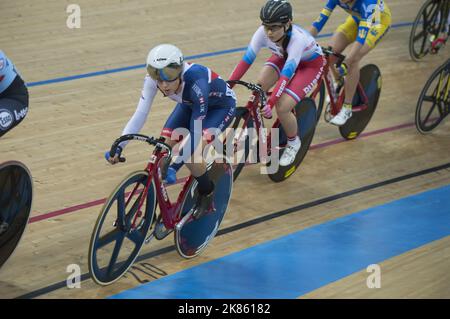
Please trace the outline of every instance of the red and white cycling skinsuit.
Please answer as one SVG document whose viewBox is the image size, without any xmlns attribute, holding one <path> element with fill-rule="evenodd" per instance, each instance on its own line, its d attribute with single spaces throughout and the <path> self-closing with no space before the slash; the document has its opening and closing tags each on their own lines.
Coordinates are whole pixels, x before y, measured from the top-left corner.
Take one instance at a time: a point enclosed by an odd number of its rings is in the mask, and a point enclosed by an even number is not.
<svg viewBox="0 0 450 319">
<path fill-rule="evenodd" d="M 246 72 L 254 61 L 260 50 L 265 47 L 272 51 L 272 56 L 267 60 L 265 64 L 274 68 L 278 74 L 279 78 L 271 96 L 268 102 L 270 106 L 274 106 L 284 92 L 298 102 L 310 93 L 320 78 L 322 74 L 325 62 L 321 48 L 312 36 L 308 32 L 297 25 L 292 25 L 292 27 L 287 33 L 288 40 L 283 42 L 287 44 L 285 48 L 280 47 L 269 39 L 266 34 L 263 26 L 260 26 L 254 34 L 245 54 L 230 76 L 230 80 L 239 80 Z"/>
</svg>

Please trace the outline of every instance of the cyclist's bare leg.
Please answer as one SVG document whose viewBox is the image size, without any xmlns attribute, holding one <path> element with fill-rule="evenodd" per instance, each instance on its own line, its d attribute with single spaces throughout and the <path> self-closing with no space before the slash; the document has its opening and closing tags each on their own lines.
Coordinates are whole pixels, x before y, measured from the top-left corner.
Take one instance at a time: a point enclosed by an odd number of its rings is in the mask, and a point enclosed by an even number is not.
<svg viewBox="0 0 450 319">
<path fill-rule="evenodd" d="M 360 62 L 365 55 L 371 51 L 371 47 L 365 43 L 362 47 L 359 43 L 354 43 L 351 48 L 350 52 L 347 56 L 346 62 L 348 70 L 348 73 L 346 77 L 345 84 L 344 89 L 345 87 L 345 98 L 344 103 L 348 104 L 352 104 L 353 97 L 356 91 L 359 80 L 360 74 Z"/>
<path fill-rule="evenodd" d="M 276 104 L 276 108 L 278 117 L 285 132 L 288 137 L 296 136 L 298 132 L 297 121 L 295 116 L 292 112 L 292 108 L 293 109 L 297 103 L 290 95 L 286 94 L 282 94 L 282 95 Z"/>
<path fill-rule="evenodd" d="M 207 143 L 202 137 L 202 141 L 196 146 L 196 149 L 192 155 L 189 162 L 186 163 L 186 165 L 196 180 L 198 184 L 197 188 L 200 196 L 197 198 L 196 205 L 196 209 L 193 215 L 194 219 L 200 218 L 204 213 L 212 207 L 214 197 L 214 193 L 215 185 L 211 180 L 207 173 L 205 159 L 203 155 L 203 151 Z"/>
<path fill-rule="evenodd" d="M 279 75 L 276 70 L 272 67 L 267 65 L 264 65 L 260 72 L 260 73 L 257 79 L 257 84 L 261 85 L 261 86 L 264 91 L 267 91 L 274 86 L 279 77 Z"/>
</svg>

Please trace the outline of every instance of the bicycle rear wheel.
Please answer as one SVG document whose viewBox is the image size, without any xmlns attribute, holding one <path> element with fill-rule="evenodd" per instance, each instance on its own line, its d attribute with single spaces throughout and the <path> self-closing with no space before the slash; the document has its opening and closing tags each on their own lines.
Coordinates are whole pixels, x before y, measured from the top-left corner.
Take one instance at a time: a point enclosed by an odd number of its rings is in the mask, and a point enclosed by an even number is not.
<svg viewBox="0 0 450 319">
<path fill-rule="evenodd" d="M 419 11 L 413 24 L 410 35 L 409 44 L 409 50 L 411 58 L 415 61 L 418 61 L 427 55 L 431 49 L 431 45 L 430 36 L 435 35 L 436 37 L 439 31 L 437 24 L 436 26 L 437 15 L 439 11 L 440 5 L 439 1 L 433 0 L 427 0 L 423 5 Z"/>
<path fill-rule="evenodd" d="M 180 219 L 187 218 L 185 223 L 178 223 L 175 229 L 175 237 L 176 249 L 181 256 L 188 259 L 198 256 L 207 246 L 215 236 L 225 215 L 232 192 L 233 182 L 233 172 L 232 165 L 226 161 L 226 157 L 218 155 L 208 168 L 208 175 L 215 185 L 215 190 L 213 203 L 215 210 L 207 213 L 197 220 L 193 219 L 190 215 L 198 197 L 197 186 L 197 182 L 193 181 L 187 191 L 180 212 Z"/>
<path fill-rule="evenodd" d="M 364 103 L 363 95 L 358 87 L 352 102 L 353 106 L 365 105 L 365 109 L 358 111 L 354 111 L 351 118 L 342 126 L 338 127 L 342 137 L 349 140 L 358 137 L 366 127 L 373 115 L 375 111 L 381 91 L 382 84 L 381 73 L 378 67 L 372 63 L 361 68 L 360 73 L 360 83 L 368 100 L 367 103 Z"/>
<path fill-rule="evenodd" d="M 283 181 L 292 175 L 296 170 L 305 157 L 313 138 L 317 121 L 317 117 L 315 103 L 311 98 L 303 98 L 295 107 L 295 113 L 297 118 L 298 132 L 301 142 L 301 147 L 297 154 L 293 164 L 286 166 L 278 166 L 276 172 L 268 174 L 270 179 L 275 182 L 279 182 Z M 279 148 L 287 144 L 287 137 L 283 129 L 280 124 L 279 137 Z M 284 148 L 281 148 L 279 154 L 279 158 L 281 158 Z M 270 161 L 267 165 L 270 170 L 271 163 Z"/>
<path fill-rule="evenodd" d="M 450 84 L 450 58 L 446 63 L 435 70 L 426 83 L 419 97 L 415 114 L 415 122 L 417 130 L 421 133 L 425 134 L 430 132 L 439 125 L 444 118 L 449 114 L 450 94 L 449 90 Z"/>
<path fill-rule="evenodd" d="M 112 193 L 104 205 L 100 213 L 94 228 L 90 242 L 88 258 L 89 270 L 91 276 L 96 283 L 102 285 L 107 285 L 116 281 L 126 273 L 136 259 L 145 240 L 145 237 L 152 223 L 155 214 L 156 202 L 156 193 L 153 180 L 149 186 L 147 193 L 140 210 L 138 210 L 139 203 L 144 195 L 143 189 L 144 189 L 149 177 L 147 171 L 136 171 L 127 176 L 116 188 Z M 132 224 L 136 221 L 135 225 Z"/>
<path fill-rule="evenodd" d="M 27 167 L 23 164 L 17 161 L 8 161 L 0 165 L 0 269 L 13 253 L 18 245 L 27 226 L 31 209 L 33 196 L 32 177 Z"/>
</svg>

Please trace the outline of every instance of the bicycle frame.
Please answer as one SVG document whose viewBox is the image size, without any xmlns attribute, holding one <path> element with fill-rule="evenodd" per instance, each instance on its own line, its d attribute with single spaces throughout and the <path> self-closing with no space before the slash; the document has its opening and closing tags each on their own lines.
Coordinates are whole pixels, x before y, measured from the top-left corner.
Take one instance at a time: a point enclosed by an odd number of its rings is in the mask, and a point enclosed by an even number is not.
<svg viewBox="0 0 450 319">
<path fill-rule="evenodd" d="M 438 84 L 437 94 L 436 99 L 439 100 L 446 101 L 446 100 L 448 97 L 450 89 L 450 76 L 448 76 L 448 74 L 445 74 L 445 68 L 442 73 L 441 71 L 440 78 Z M 442 98 L 441 95 L 443 86 L 447 87 L 446 88 L 444 94 L 444 95 Z M 447 72 L 450 73 L 450 60 L 447 67 Z M 447 76 L 447 83 L 445 84 L 443 84 L 445 75 L 446 76 Z"/>
<path fill-rule="evenodd" d="M 164 155 L 159 152 L 155 152 L 151 157 L 149 162 L 145 170 L 150 174 L 142 197 L 139 204 L 138 209 L 140 211 L 149 188 L 154 179 L 155 185 L 157 201 L 159 205 L 162 218 L 164 224 L 167 229 L 173 229 L 179 221 L 177 217 L 181 208 L 181 204 L 184 197 L 192 180 L 192 176 L 184 183 L 182 191 L 179 194 L 176 202 L 171 202 L 166 187 L 162 181 L 161 172 L 160 173 L 159 163 L 162 159 Z M 134 191 L 130 195 L 129 200 L 133 197 L 139 185 L 136 185 Z M 131 227 L 135 227 L 135 221 L 139 215 L 136 215 Z"/>
<path fill-rule="evenodd" d="M 272 130 L 266 135 L 266 130 L 263 119 L 261 113 L 258 109 L 259 101 L 261 97 L 261 93 L 256 90 L 254 85 L 241 81 L 231 81 L 231 82 L 242 85 L 253 91 L 253 95 L 248 101 L 245 107 L 246 107 L 249 112 L 249 115 L 245 117 L 244 122 L 241 128 L 247 128 L 250 117 L 253 119 L 258 136 L 258 140 L 262 143 L 264 148 L 262 150 L 268 158 L 269 156 L 270 158 L 272 146 L 271 144 L 272 138 Z M 271 128 L 278 128 L 280 125 L 280 121 L 277 117 Z M 242 138 L 243 131 L 239 134 L 238 140 Z M 263 100 L 264 98 L 263 104 L 265 104 L 266 98 L 265 94 L 264 93 Z M 270 91 L 266 96 L 270 96 Z"/>
<path fill-rule="evenodd" d="M 450 107 L 449 105 L 445 103 L 449 98 L 450 90 L 450 59 L 449 59 L 446 66 L 442 71 L 440 75 L 440 76 L 437 89 L 436 101 L 438 102 L 442 101 L 444 104 L 444 109 L 440 111 L 442 111 L 442 119 L 444 119 L 450 112 Z M 446 83 L 444 83 L 445 76 L 447 79 Z M 444 86 L 446 88 L 443 90 Z M 443 92 L 443 96 L 441 95 Z"/>
<path fill-rule="evenodd" d="M 168 154 L 162 152 L 162 147 L 159 145 L 167 145 L 160 141 L 156 141 L 152 138 L 147 137 L 139 134 L 131 134 L 120 137 L 115 143 L 116 146 L 122 141 L 131 139 L 145 141 L 156 146 L 145 169 L 148 173 L 149 177 L 143 190 L 139 190 L 139 184 L 137 184 L 128 196 L 125 202 L 125 208 L 134 196 L 142 191 L 142 194 L 137 209 L 138 213 L 134 217 L 131 227 L 135 229 L 137 218 L 141 216 L 141 209 L 148 192 L 150 185 L 154 181 L 155 185 L 157 202 L 160 208 L 160 212 L 164 225 L 168 229 L 173 229 L 180 220 L 177 218 L 181 209 L 182 200 L 185 196 L 194 177 L 190 176 L 184 184 L 182 190 L 179 194 L 176 202 L 171 202 L 165 185 L 162 181 L 160 162 Z M 110 153 L 115 154 L 115 150 Z M 169 153 L 169 159 L 171 156 Z"/>
<path fill-rule="evenodd" d="M 260 111 L 258 111 L 259 96 L 253 92 L 253 98 L 248 101 L 246 107 L 249 111 L 254 122 L 256 130 L 258 133 L 258 140 L 264 145 L 266 145 L 264 150 L 266 155 L 270 157 L 271 151 L 271 131 L 267 136 L 266 130 L 262 116 Z M 272 126 L 272 128 L 279 124 L 278 118 Z M 246 123 L 248 120 L 246 118 Z"/>
<path fill-rule="evenodd" d="M 330 112 L 332 116 L 337 115 L 341 109 L 344 101 L 345 95 L 345 90 L 343 89 L 339 96 L 332 87 L 333 80 L 332 75 L 330 71 L 331 64 L 330 63 L 330 55 L 335 55 L 338 59 L 337 65 L 341 63 L 345 57 L 343 55 L 337 54 L 332 51 L 328 49 L 324 49 L 325 56 L 326 62 L 321 78 L 318 82 L 319 84 L 316 88 L 311 95 L 311 99 L 315 99 L 318 94 L 319 94 L 321 87 L 320 83 L 324 82 L 326 87 L 326 91 L 330 99 Z M 354 105 L 352 108 L 352 112 L 359 112 L 367 109 L 368 98 L 363 89 L 361 83 L 358 83 L 357 89 L 362 99 L 362 103 L 358 105 Z"/>
</svg>

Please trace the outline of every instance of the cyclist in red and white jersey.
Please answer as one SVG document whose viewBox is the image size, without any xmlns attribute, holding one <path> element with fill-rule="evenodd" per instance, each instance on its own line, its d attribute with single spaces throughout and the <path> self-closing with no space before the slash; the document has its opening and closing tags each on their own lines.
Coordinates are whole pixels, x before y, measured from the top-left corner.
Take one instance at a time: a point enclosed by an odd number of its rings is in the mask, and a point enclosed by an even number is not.
<svg viewBox="0 0 450 319">
<path fill-rule="evenodd" d="M 288 166 L 294 161 L 297 153 L 301 146 L 301 142 L 298 136 L 298 130 L 296 117 L 291 111 L 314 87 L 320 78 L 323 71 L 325 61 L 323 57 L 321 48 L 310 34 L 299 26 L 292 23 L 292 6 L 288 1 L 280 0 L 270 0 L 261 8 L 260 15 L 263 24 L 255 32 L 245 54 L 230 76 L 230 80 L 239 80 L 246 72 L 254 61 L 261 48 L 267 48 L 272 52 L 272 56 L 267 60 L 256 82 L 266 91 L 275 85 L 273 92 L 267 104 L 263 110 L 263 115 L 267 118 L 271 118 L 272 114 L 271 108 L 275 107 L 282 126 L 288 138 L 287 146 L 280 160 L 279 166 Z"/>
</svg>

